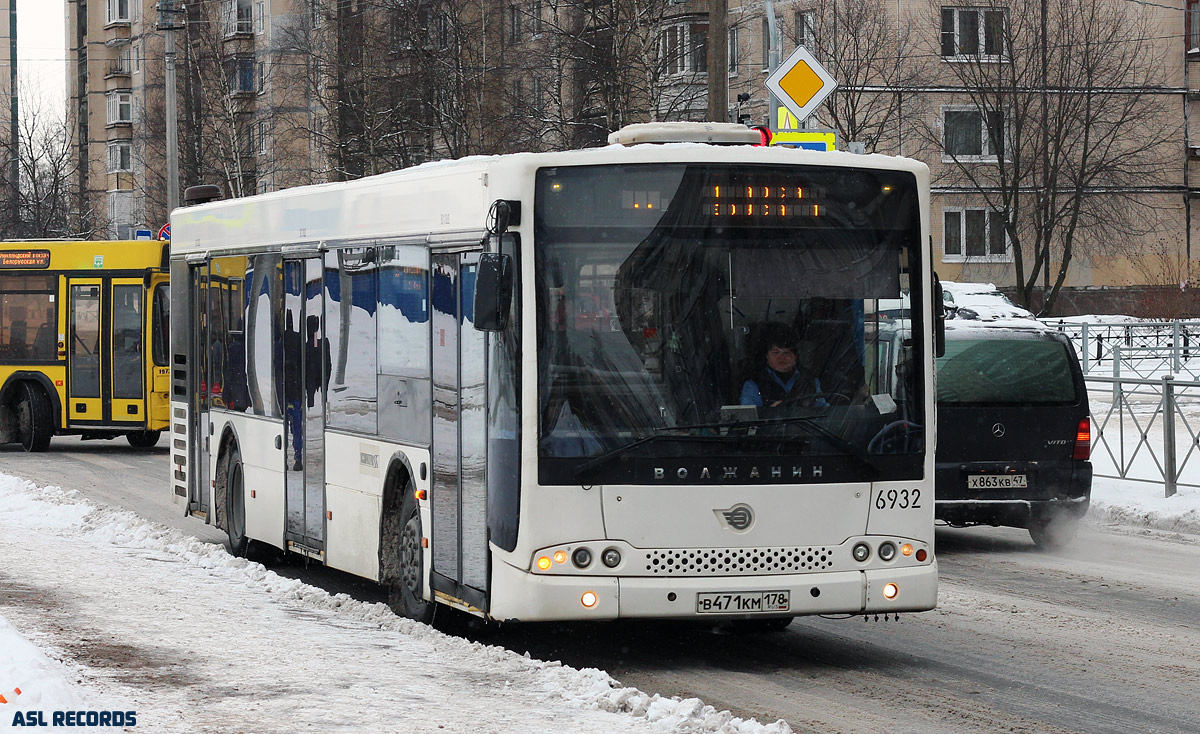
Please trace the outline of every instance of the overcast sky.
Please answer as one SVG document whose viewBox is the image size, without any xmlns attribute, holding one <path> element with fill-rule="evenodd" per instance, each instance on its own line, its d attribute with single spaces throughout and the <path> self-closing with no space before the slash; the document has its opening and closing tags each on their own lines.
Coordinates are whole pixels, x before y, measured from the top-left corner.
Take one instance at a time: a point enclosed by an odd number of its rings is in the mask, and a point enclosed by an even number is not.
<svg viewBox="0 0 1200 734">
<path fill-rule="evenodd" d="M 65 0 L 17 0 L 18 18 L 18 64 L 19 84 L 24 85 L 24 91 L 32 94 L 46 106 L 54 106 L 60 111 L 65 108 L 65 86 L 66 56 L 65 33 L 66 17 Z"/>
</svg>

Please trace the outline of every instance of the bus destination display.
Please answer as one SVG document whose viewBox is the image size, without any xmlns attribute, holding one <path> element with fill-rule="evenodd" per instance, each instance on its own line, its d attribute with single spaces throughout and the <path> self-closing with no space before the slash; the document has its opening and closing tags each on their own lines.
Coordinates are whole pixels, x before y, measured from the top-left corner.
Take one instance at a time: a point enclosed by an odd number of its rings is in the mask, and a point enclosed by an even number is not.
<svg viewBox="0 0 1200 734">
<path fill-rule="evenodd" d="M 50 250 L 10 250 L 8 251 L 0 251 L 0 268 L 7 269 L 40 268 L 48 268 L 50 264 Z"/>
</svg>

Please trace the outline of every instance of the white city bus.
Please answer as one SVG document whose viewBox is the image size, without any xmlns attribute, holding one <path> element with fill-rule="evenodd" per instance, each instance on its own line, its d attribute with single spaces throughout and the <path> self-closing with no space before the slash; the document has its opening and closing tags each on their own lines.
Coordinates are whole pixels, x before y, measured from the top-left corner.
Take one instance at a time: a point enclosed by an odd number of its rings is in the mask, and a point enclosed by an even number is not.
<svg viewBox="0 0 1200 734">
<path fill-rule="evenodd" d="M 350 182 L 307 187 L 182 208 L 172 216 L 172 486 L 177 501 L 226 532 L 236 553 L 282 549 L 388 586 L 398 612 L 427 622 L 439 603 L 499 621 L 691 618 L 777 628 L 799 614 L 923 611 L 936 605 L 937 572 L 933 549 L 933 322 L 926 166 L 907 159 L 726 144 L 632 144 L 663 139 L 758 140 L 758 133 L 735 126 L 675 125 L 619 131 L 608 148 L 445 161 Z M 770 347 L 793 356 L 792 393 L 752 397 Z M 911 295 L 910 335 L 901 340 L 877 341 L 877 301 Z"/>
</svg>

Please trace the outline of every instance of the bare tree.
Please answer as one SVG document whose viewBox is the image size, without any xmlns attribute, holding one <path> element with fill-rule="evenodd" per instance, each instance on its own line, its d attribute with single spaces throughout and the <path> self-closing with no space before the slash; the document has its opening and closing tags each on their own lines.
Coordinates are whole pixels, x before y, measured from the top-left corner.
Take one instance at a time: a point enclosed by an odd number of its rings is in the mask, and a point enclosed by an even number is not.
<svg viewBox="0 0 1200 734">
<path fill-rule="evenodd" d="M 897 17 L 895 4 L 886 0 L 820 0 L 811 9 L 798 12 L 792 22 L 783 24 L 787 31 L 782 35 L 797 45 L 805 44 L 838 82 L 838 89 L 822 106 L 818 119 L 834 128 L 842 141 L 862 143 L 868 152 L 891 149 L 902 136 L 901 125 L 904 119 L 914 116 L 918 96 L 904 93 L 917 85 L 922 76 L 922 64 L 916 54 L 917 45 L 912 29 L 918 27 L 916 19 Z"/>
<path fill-rule="evenodd" d="M 707 22 L 697 14 L 680 14 L 680 6 L 668 0 L 554 0 L 538 18 L 541 40 L 521 48 L 541 97 L 535 109 L 540 144 L 550 147 L 578 147 L 603 143 L 608 133 L 628 123 L 663 120 L 700 119 L 707 118 Z"/>
<path fill-rule="evenodd" d="M 1080 254 L 1120 252 L 1131 240 L 1151 233 L 1156 227 L 1156 200 L 1142 191 L 1160 183 L 1162 173 L 1182 134 L 1164 78 L 1166 45 L 1155 42 L 1156 29 L 1147 6 L 1111 0 L 1020 0 L 970 9 L 935 7 L 942 29 L 938 53 L 954 62 L 940 65 L 947 79 L 948 100 L 965 104 L 944 107 L 935 124 L 924 130 L 927 146 L 951 162 L 935 180 L 938 185 L 983 199 L 991 213 L 975 225 L 989 232 L 984 254 L 1011 251 L 1018 301 L 1027 306 L 1043 278 L 1053 284 L 1042 300 L 1041 313 L 1049 313 L 1074 258 Z M 957 14 L 975 12 L 966 24 Z"/>
<path fill-rule="evenodd" d="M 90 210 L 80 211 L 78 197 L 74 194 L 80 168 L 70 134 L 73 122 L 68 116 L 50 110 L 42 99 L 24 91 L 34 86 L 24 83 L 20 88 L 20 114 L 18 122 L 18 149 L 13 151 L 6 134 L 0 147 L 4 159 L 16 158 L 19 176 L 15 217 L 5 221 L 4 237 L 36 239 L 91 237 L 97 219 Z"/>
<path fill-rule="evenodd" d="M 260 83 L 258 63 L 265 60 L 255 56 L 250 18 L 233 15 L 231 4 L 217 0 L 187 0 L 187 17 L 182 46 L 183 83 L 185 87 L 181 125 L 185 145 L 181 147 L 181 178 L 187 183 L 218 183 L 228 197 L 239 197 L 255 193 L 257 181 L 268 173 L 272 165 L 271 158 L 259 155 L 264 132 L 273 128 L 277 112 L 273 107 L 255 103 Z M 161 129 L 148 135 L 155 140 L 163 139 Z M 160 99 L 153 109 L 162 110 Z M 157 116 L 148 122 L 159 124 Z"/>
</svg>

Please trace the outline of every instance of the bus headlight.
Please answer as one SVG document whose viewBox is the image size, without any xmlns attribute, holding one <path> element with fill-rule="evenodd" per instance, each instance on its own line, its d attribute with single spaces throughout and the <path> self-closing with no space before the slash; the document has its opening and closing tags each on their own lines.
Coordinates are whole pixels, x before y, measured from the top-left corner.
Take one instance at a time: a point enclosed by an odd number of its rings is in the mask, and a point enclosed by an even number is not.
<svg viewBox="0 0 1200 734">
<path fill-rule="evenodd" d="M 870 546 L 865 543 L 861 542 L 855 545 L 852 549 L 852 557 L 860 563 L 866 561 L 870 556 L 871 551 Z"/>
<path fill-rule="evenodd" d="M 602 555 L 602 561 L 604 565 L 610 568 L 616 568 L 621 562 L 621 554 L 616 548 L 607 548 Z"/>
<path fill-rule="evenodd" d="M 896 557 L 897 549 L 895 545 L 891 542 L 883 542 L 878 549 L 878 553 L 880 560 L 887 562 L 892 560 Z"/>
</svg>

